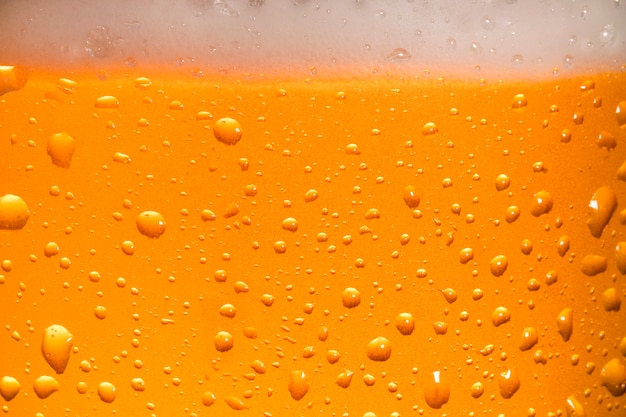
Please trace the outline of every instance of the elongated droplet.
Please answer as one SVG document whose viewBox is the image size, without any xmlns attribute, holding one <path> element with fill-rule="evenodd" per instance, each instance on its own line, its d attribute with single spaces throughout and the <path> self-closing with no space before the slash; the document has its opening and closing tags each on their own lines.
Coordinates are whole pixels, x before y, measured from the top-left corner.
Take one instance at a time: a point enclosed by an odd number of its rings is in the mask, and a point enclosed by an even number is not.
<svg viewBox="0 0 626 417">
<path fill-rule="evenodd" d="M 608 223 L 613 213 L 617 206 L 617 200 L 616 195 L 612 188 L 607 186 L 603 186 L 596 191 L 589 203 L 589 211 L 587 225 L 593 237 L 599 238 L 602 234 L 602 232 Z"/>
<path fill-rule="evenodd" d="M 63 373 L 69 361 L 71 350 L 73 343 L 73 336 L 66 328 L 60 325 L 54 324 L 47 328 L 44 332 L 41 348 L 42 353 L 45 359 L 52 368 L 59 374 Z"/>
<path fill-rule="evenodd" d="M 571 336 L 573 329 L 573 310 L 570 308 L 564 308 L 560 313 L 557 318 L 557 329 L 559 333 L 564 341 L 568 341 Z"/>
<path fill-rule="evenodd" d="M 427 383 L 424 393 L 424 397 L 426 402 L 431 408 L 438 409 L 448 402 L 450 397 L 450 384 L 442 380 L 440 371 L 434 371 L 431 379 Z"/>
<path fill-rule="evenodd" d="M 303 370 L 295 370 L 290 373 L 289 378 L 288 385 L 288 389 L 293 399 L 300 400 L 308 393 L 310 385 L 308 381 L 308 377 Z"/>
</svg>

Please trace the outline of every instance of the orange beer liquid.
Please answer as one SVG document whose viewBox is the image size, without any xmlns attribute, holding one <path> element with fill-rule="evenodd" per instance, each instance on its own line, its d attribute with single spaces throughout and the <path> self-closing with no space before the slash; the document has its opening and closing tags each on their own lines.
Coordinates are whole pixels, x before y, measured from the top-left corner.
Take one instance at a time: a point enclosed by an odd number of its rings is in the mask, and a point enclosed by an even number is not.
<svg viewBox="0 0 626 417">
<path fill-rule="evenodd" d="M 433 75 L 341 77 L 328 79 L 269 76 L 200 77 L 163 72 L 126 70 L 51 72 L 32 69 L 25 84 L 19 81 L 19 69 L 5 69 L 5 94 L 0 97 L 0 196 L 0 305 L 3 329 L 0 339 L 0 403 L 5 416 L 208 416 L 212 415 L 273 416 L 621 416 L 626 412 L 626 319 L 621 304 L 626 288 L 626 189 L 626 75 L 615 73 L 527 82 L 440 79 Z"/>
</svg>

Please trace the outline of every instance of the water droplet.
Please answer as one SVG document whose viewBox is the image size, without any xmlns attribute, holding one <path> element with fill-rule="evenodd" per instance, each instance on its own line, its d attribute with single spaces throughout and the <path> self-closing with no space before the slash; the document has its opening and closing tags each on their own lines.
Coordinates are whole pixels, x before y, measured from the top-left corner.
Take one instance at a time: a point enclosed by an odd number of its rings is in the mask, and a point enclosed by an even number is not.
<svg viewBox="0 0 626 417">
<path fill-rule="evenodd" d="M 59 374 L 64 372 L 69 361 L 71 351 L 73 344 L 73 335 L 64 327 L 55 323 L 44 330 L 44 331 L 41 349 L 43 355 L 48 364 Z"/>
<path fill-rule="evenodd" d="M 626 125 L 626 101 L 620 101 L 616 107 L 616 111 L 615 111 L 617 123 L 620 128 L 625 127 Z"/>
<path fill-rule="evenodd" d="M 144 211 L 137 217 L 136 224 L 137 228 L 141 234 L 149 238 L 159 238 L 163 234 L 165 230 L 166 224 L 162 215 L 155 211 Z"/>
<path fill-rule="evenodd" d="M 604 309 L 607 311 L 619 311 L 621 306 L 621 294 L 614 288 L 610 288 L 605 290 L 603 294 L 603 299 Z"/>
<path fill-rule="evenodd" d="M 439 409 L 450 400 L 450 384 L 442 379 L 441 371 L 436 371 L 432 373 L 432 377 L 427 380 L 424 392 L 424 398 L 429 407 L 435 409 Z"/>
<path fill-rule="evenodd" d="M 499 374 L 498 382 L 500 395 L 504 398 L 507 399 L 511 398 L 518 390 L 521 384 L 518 374 L 514 371 L 509 369 Z"/>
<path fill-rule="evenodd" d="M 512 108 L 515 109 L 526 107 L 528 103 L 526 96 L 523 94 L 518 94 L 514 96 L 512 104 Z"/>
<path fill-rule="evenodd" d="M 405 203 L 409 208 L 413 209 L 419 207 L 420 199 L 416 191 L 415 186 L 409 185 L 403 188 L 403 199 Z"/>
<path fill-rule="evenodd" d="M 273 244 L 274 252 L 278 254 L 282 254 L 286 253 L 287 249 L 287 246 L 285 242 L 283 241 L 277 241 Z"/>
<path fill-rule="evenodd" d="M 492 322 L 494 326 L 498 327 L 510 321 L 511 317 L 511 312 L 505 307 L 499 305 L 492 313 Z"/>
<path fill-rule="evenodd" d="M 231 318 L 231 319 L 235 317 L 236 315 L 236 311 L 235 307 L 231 304 L 225 304 L 221 306 L 219 310 L 219 314 L 224 317 Z"/>
<path fill-rule="evenodd" d="M 566 403 L 565 410 L 566 408 L 567 417 L 586 417 L 586 413 L 584 408 L 580 402 L 572 395 L 566 399 Z"/>
<path fill-rule="evenodd" d="M 608 46 L 612 44 L 615 38 L 615 26 L 612 24 L 606 24 L 602 29 L 599 36 L 600 37 L 600 41 L 603 47 Z"/>
<path fill-rule="evenodd" d="M 130 241 L 131 240 L 127 240 L 122 242 L 121 247 L 122 252 L 126 255 L 130 256 L 134 255 L 135 251 L 135 247 L 134 242 Z"/>
<path fill-rule="evenodd" d="M 588 205 L 589 209 L 588 214 L 587 225 L 592 235 L 597 238 L 601 237 L 603 230 L 608 223 L 613 213 L 617 206 L 617 198 L 613 189 L 607 186 L 602 186 L 595 192 Z"/>
<path fill-rule="evenodd" d="M 438 133 L 438 126 L 433 122 L 428 122 L 423 126 L 422 130 L 422 134 L 425 136 L 432 135 Z"/>
<path fill-rule="evenodd" d="M 369 342 L 366 349 L 366 353 L 369 359 L 375 361 L 385 361 L 389 359 L 392 352 L 392 348 L 389 340 L 384 337 L 377 337 Z"/>
<path fill-rule="evenodd" d="M 120 104 L 118 99 L 114 96 L 102 96 L 98 98 L 97 98 L 95 103 L 95 107 L 99 109 L 112 110 L 118 109 Z"/>
<path fill-rule="evenodd" d="M 515 206 L 511 206 L 509 207 L 508 207 L 505 215 L 505 219 L 508 223 L 512 223 L 516 221 L 519 217 L 521 213 L 519 207 Z"/>
<path fill-rule="evenodd" d="M 496 179 L 496 184 L 495 182 L 496 190 L 498 191 L 502 191 L 507 189 L 510 185 L 510 179 L 507 175 L 503 174 L 500 174 Z"/>
<path fill-rule="evenodd" d="M 48 141 L 47 148 L 47 152 L 50 157 L 53 164 L 59 167 L 67 169 L 70 168 L 71 162 L 76 148 L 75 139 L 65 132 L 52 134 Z"/>
<path fill-rule="evenodd" d="M 244 402 L 239 398 L 235 396 L 231 395 L 224 397 L 224 400 L 229 407 L 234 410 L 240 411 L 243 410 L 247 408 Z"/>
<path fill-rule="evenodd" d="M 615 136 L 606 130 L 602 130 L 598 135 L 597 144 L 599 148 L 610 150 L 614 149 L 617 145 L 617 141 Z"/>
<path fill-rule="evenodd" d="M 411 56 L 407 50 L 403 48 L 396 48 L 387 55 L 387 59 L 390 61 L 395 62 L 404 62 L 410 60 Z"/>
<path fill-rule="evenodd" d="M 573 329 L 573 310 L 570 308 L 566 308 L 561 311 L 557 317 L 557 332 L 562 336 L 563 341 L 567 342 L 571 336 Z"/>
<path fill-rule="evenodd" d="M 618 242 L 615 249 L 616 251 L 615 257 L 616 259 L 616 265 L 618 269 L 622 275 L 626 275 L 626 242 Z"/>
<path fill-rule="evenodd" d="M 340 360 L 341 356 L 339 352 L 335 350 L 329 350 L 327 353 L 326 357 L 329 364 L 334 364 L 338 362 Z"/>
<path fill-rule="evenodd" d="M 214 212 L 208 209 L 205 209 L 201 211 L 201 219 L 206 222 L 207 221 L 212 221 L 216 219 L 216 216 Z"/>
<path fill-rule="evenodd" d="M 319 194 L 317 190 L 313 189 L 309 189 L 305 194 L 304 199 L 307 203 L 315 201 L 318 198 Z"/>
<path fill-rule="evenodd" d="M 490 270 L 493 275 L 497 277 L 504 274 L 508 266 L 508 259 L 503 255 L 496 255 L 490 262 Z"/>
<path fill-rule="evenodd" d="M 6 93 L 13 91 L 17 91 L 21 89 L 26 83 L 28 79 L 28 75 L 26 69 L 20 66 L 6 66 L 0 65 L 0 96 Z"/>
<path fill-rule="evenodd" d="M 538 343 L 538 335 L 536 330 L 532 327 L 528 327 L 523 330 L 522 337 L 522 341 L 519 346 L 520 351 L 525 351 L 530 349 Z"/>
<path fill-rule="evenodd" d="M 48 397 L 59 390 L 60 386 L 57 380 L 53 377 L 44 375 L 39 377 L 34 381 L 33 385 L 33 389 L 36 394 L 39 398 L 44 399 Z"/>
<path fill-rule="evenodd" d="M 9 376 L 3 376 L 0 380 L 0 394 L 4 399 L 6 401 L 11 401 L 20 392 L 21 386 L 19 382 L 16 378 Z"/>
<path fill-rule="evenodd" d="M 617 397 L 622 396 L 626 391 L 626 367 L 621 360 L 617 358 L 613 358 L 603 366 L 600 375 L 601 384 L 610 392 L 612 396 Z"/>
<path fill-rule="evenodd" d="M 75 81 L 65 78 L 60 78 L 57 82 L 57 86 L 59 90 L 67 94 L 75 94 L 77 90 L 77 84 Z"/>
<path fill-rule="evenodd" d="M 589 254 L 583 258 L 581 265 L 581 270 L 585 275 L 590 276 L 594 276 L 603 272 L 605 272 L 608 266 L 607 258 L 605 256 Z"/>
<path fill-rule="evenodd" d="M 558 255 L 562 257 L 566 255 L 570 248 L 570 241 L 569 237 L 565 235 L 565 236 L 560 237 L 557 243 L 557 249 Z"/>
<path fill-rule="evenodd" d="M 101 320 L 105 319 L 107 315 L 107 311 L 106 307 L 102 306 L 96 306 L 94 313 L 96 317 L 97 318 Z"/>
<path fill-rule="evenodd" d="M 477 382 L 472 385 L 471 390 L 471 394 L 473 398 L 479 398 L 484 392 L 484 387 L 482 383 L 481 382 Z"/>
<path fill-rule="evenodd" d="M 288 389 L 292 398 L 299 401 L 308 393 L 310 386 L 306 373 L 302 370 L 294 370 L 289 374 Z"/>
<path fill-rule="evenodd" d="M 359 291 L 354 288 L 350 287 L 345 289 L 342 293 L 342 302 L 344 307 L 348 308 L 352 308 L 356 307 L 360 304 L 361 300 L 361 296 Z"/>
<path fill-rule="evenodd" d="M 434 332 L 438 335 L 443 335 L 447 334 L 448 326 L 448 324 L 442 321 L 437 321 L 432 324 Z"/>
<path fill-rule="evenodd" d="M 231 350 L 233 347 L 233 339 L 232 335 L 228 332 L 224 331 L 221 331 L 216 334 L 214 341 L 215 349 L 220 352 L 225 352 Z"/>
<path fill-rule="evenodd" d="M 239 142 L 242 136 L 242 131 L 240 123 L 236 120 L 231 118 L 222 118 L 217 120 L 213 128 L 213 132 L 216 139 L 222 143 L 229 145 L 234 145 Z"/>
<path fill-rule="evenodd" d="M 202 396 L 201 400 L 203 405 L 208 407 L 213 405 L 215 403 L 216 399 L 215 395 L 211 392 L 209 391 L 205 391 Z"/>
<path fill-rule="evenodd" d="M 461 264 L 465 264 L 474 259 L 473 248 L 465 248 L 460 251 L 459 258 Z"/>
<path fill-rule="evenodd" d="M 336 383 L 336 384 L 342 388 L 348 388 L 350 385 L 354 372 L 349 370 L 345 370 L 345 371 L 341 373 L 337 376 Z"/>
<path fill-rule="evenodd" d="M 11 194 L 4 194 L 0 199 L 0 229 L 9 230 L 20 230 L 25 226 L 29 218 L 30 214 L 29 208 L 23 199 L 19 196 Z"/>
<path fill-rule="evenodd" d="M 567 129 L 563 129 L 560 135 L 560 142 L 563 143 L 569 143 L 571 140 L 571 132 Z"/>
<path fill-rule="evenodd" d="M 549 213 L 551 211 L 554 202 L 552 197 L 549 192 L 543 190 L 534 194 L 534 198 L 532 202 L 531 209 L 531 214 L 536 217 Z"/>
<path fill-rule="evenodd" d="M 415 320 L 412 314 L 404 312 L 397 315 L 395 321 L 395 325 L 398 331 L 403 335 L 411 335 L 415 328 Z"/>
<path fill-rule="evenodd" d="M 298 223 L 296 219 L 291 217 L 288 217 L 282 221 L 281 226 L 283 229 L 292 232 L 296 232 L 298 229 Z"/>
<path fill-rule="evenodd" d="M 442 294 L 447 302 L 451 304 L 455 302 L 456 301 L 458 296 L 455 290 L 451 288 L 448 288 L 441 290 Z"/>
<path fill-rule="evenodd" d="M 122 38 L 118 36 L 107 26 L 98 26 L 91 30 L 88 35 L 85 42 L 85 52 L 90 56 L 96 58 L 104 58 L 109 56 L 114 53 L 115 48 Z"/>
</svg>

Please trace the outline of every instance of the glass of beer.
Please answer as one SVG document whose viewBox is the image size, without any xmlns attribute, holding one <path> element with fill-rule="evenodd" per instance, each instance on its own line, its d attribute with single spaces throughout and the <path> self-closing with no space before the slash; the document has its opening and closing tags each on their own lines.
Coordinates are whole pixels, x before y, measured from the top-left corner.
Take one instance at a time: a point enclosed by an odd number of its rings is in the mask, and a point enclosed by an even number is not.
<svg viewBox="0 0 626 417">
<path fill-rule="evenodd" d="M 620 306 L 626 292 L 626 8 L 622 0 L 598 2 L 444 1 L 207 0 L 124 2 L 38 1 L 4 1 L 0 6 L 0 313 L 0 403 L 5 416 L 344 416 L 348 417 L 417 416 L 622 416 L 626 411 L 626 316 Z"/>
</svg>

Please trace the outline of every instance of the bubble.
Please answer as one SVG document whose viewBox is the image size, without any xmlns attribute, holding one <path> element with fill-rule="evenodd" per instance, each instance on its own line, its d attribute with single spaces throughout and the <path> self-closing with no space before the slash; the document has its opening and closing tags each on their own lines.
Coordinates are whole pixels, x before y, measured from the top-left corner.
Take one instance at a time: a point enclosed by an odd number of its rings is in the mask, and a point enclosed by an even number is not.
<svg viewBox="0 0 626 417">
<path fill-rule="evenodd" d="M 526 327 L 522 333 L 522 340 L 519 346 L 520 351 L 525 351 L 530 349 L 538 343 L 538 335 L 536 330 L 532 327 Z"/>
<path fill-rule="evenodd" d="M 288 217 L 282 221 L 281 226 L 283 229 L 292 232 L 296 232 L 298 229 L 298 223 L 296 219 L 292 217 Z"/>
<path fill-rule="evenodd" d="M 586 413 L 583 406 L 582 407 L 581 403 L 572 395 L 566 399 L 566 403 L 565 410 L 566 408 L 567 417 L 586 417 Z"/>
<path fill-rule="evenodd" d="M 514 96 L 512 103 L 512 108 L 515 109 L 526 107 L 528 103 L 526 96 L 523 94 L 518 94 Z"/>
<path fill-rule="evenodd" d="M 122 252 L 126 255 L 130 256 L 134 255 L 135 251 L 135 247 L 133 242 L 128 240 L 127 241 L 123 241 L 121 246 Z"/>
<path fill-rule="evenodd" d="M 496 179 L 496 184 L 495 182 L 496 190 L 498 191 L 502 191 L 507 189 L 510 185 L 510 179 L 507 175 L 503 174 L 500 174 Z"/>
<path fill-rule="evenodd" d="M 557 332 L 562 336 L 563 341 L 567 342 L 570 338 L 573 331 L 573 310 L 570 308 L 564 308 L 557 317 Z"/>
<path fill-rule="evenodd" d="M 395 325 L 398 331 L 403 335 L 411 335 L 415 328 L 415 320 L 412 314 L 405 312 L 398 314 L 395 320 Z"/>
<path fill-rule="evenodd" d="M 360 304 L 361 300 L 361 296 L 359 291 L 354 288 L 350 287 L 345 289 L 342 293 L 342 302 L 344 307 L 348 308 L 352 308 L 356 307 Z"/>
<path fill-rule="evenodd" d="M 519 217 L 521 213 L 519 207 L 515 206 L 512 206 L 508 207 L 505 215 L 505 219 L 509 224 L 515 222 Z"/>
<path fill-rule="evenodd" d="M 617 206 L 617 200 L 616 195 L 612 188 L 606 186 L 602 186 L 595 192 L 588 205 L 589 208 L 588 213 L 587 225 L 593 237 L 599 238 L 602 234 L 603 229 L 605 228 Z"/>
<path fill-rule="evenodd" d="M 442 379 L 440 370 L 432 373 L 432 377 L 427 380 L 424 390 L 424 398 L 429 407 L 435 409 L 439 409 L 450 400 L 450 384 Z"/>
<path fill-rule="evenodd" d="M 240 123 L 236 120 L 231 118 L 222 118 L 217 120 L 213 128 L 213 132 L 215 137 L 218 141 L 227 145 L 234 145 L 240 140 L 242 136 L 242 132 Z"/>
<path fill-rule="evenodd" d="M 19 382 L 16 378 L 9 376 L 3 376 L 0 380 L 0 394 L 4 399 L 6 401 L 11 401 L 20 392 L 21 386 Z"/>
<path fill-rule="evenodd" d="M 308 393 L 310 386 L 306 373 L 302 370 L 293 370 L 289 375 L 288 385 L 288 389 L 292 398 L 299 401 Z"/>
<path fill-rule="evenodd" d="M 481 382 L 477 382 L 472 385 L 472 386 L 470 390 L 473 398 L 477 398 L 481 397 L 484 392 L 484 387 L 482 383 Z"/>
<path fill-rule="evenodd" d="M 342 388 L 347 388 L 349 387 L 354 374 L 355 373 L 349 370 L 345 370 L 345 371 L 341 373 L 337 376 L 336 383 L 336 384 Z"/>
<path fill-rule="evenodd" d="M 425 124 L 424 125 L 422 129 L 422 133 L 425 137 L 426 136 L 432 135 L 438 133 L 438 127 L 435 123 L 431 122 L 429 122 Z"/>
<path fill-rule="evenodd" d="M 29 218 L 30 214 L 29 208 L 25 202 L 20 196 L 10 194 L 6 194 L 0 197 L 0 229 L 9 230 L 20 230 L 25 226 Z"/>
<path fill-rule="evenodd" d="M 474 259 L 473 248 L 465 248 L 460 251 L 459 255 L 459 259 L 461 264 L 465 264 Z"/>
<path fill-rule="evenodd" d="M 158 238 L 164 233 L 166 225 L 164 218 L 161 214 L 155 211 L 144 211 L 137 217 L 136 224 L 137 228 L 141 234 L 149 238 L 153 239 Z"/>
<path fill-rule="evenodd" d="M 585 275 L 590 276 L 594 276 L 601 273 L 605 272 L 608 266 L 607 258 L 601 255 L 597 255 L 589 254 L 584 257 L 582 261 L 581 270 Z"/>
<path fill-rule="evenodd" d="M 500 395 L 504 398 L 507 399 L 511 398 L 518 390 L 521 384 L 518 374 L 514 371 L 509 369 L 499 374 L 498 382 Z"/>
<path fill-rule="evenodd" d="M 215 395 L 210 391 L 205 391 L 202 396 L 201 400 L 203 405 L 208 407 L 213 405 L 215 403 L 216 399 Z"/>
<path fill-rule="evenodd" d="M 508 259 L 503 255 L 496 255 L 490 262 L 490 270 L 493 276 L 499 277 L 503 275 L 507 269 L 508 265 Z"/>
<path fill-rule="evenodd" d="M 369 342 L 366 349 L 366 353 L 369 359 L 375 361 L 385 361 L 389 359 L 392 352 L 392 348 L 389 340 L 384 337 L 377 337 Z"/>
<path fill-rule="evenodd" d="M 54 369 L 57 374 L 60 374 L 64 372 L 69 361 L 71 351 L 73 344 L 73 335 L 64 327 L 57 324 L 53 324 L 44 330 L 43 338 L 41 347 L 41 351 L 48 364 Z"/>
<path fill-rule="evenodd" d="M 416 187 L 412 185 L 409 185 L 403 188 L 403 199 L 405 203 L 409 208 L 413 209 L 419 207 L 420 199 L 416 191 Z"/>
<path fill-rule="evenodd" d="M 621 306 L 621 294 L 614 288 L 610 288 L 605 290 L 603 294 L 603 299 L 604 309 L 607 311 L 619 311 Z"/>
<path fill-rule="evenodd" d="M 612 396 L 617 397 L 622 396 L 626 391 L 626 368 L 621 360 L 617 358 L 613 358 L 603 366 L 600 375 L 601 384 L 610 392 Z"/>
<path fill-rule="evenodd" d="M 233 347 L 233 339 L 232 335 L 228 332 L 224 331 L 221 331 L 216 334 L 214 341 L 215 349 L 220 352 L 225 352 L 231 350 Z"/>
<path fill-rule="evenodd" d="M 616 265 L 618 269 L 622 275 L 626 275 L 626 242 L 618 242 L 615 249 L 616 251 L 615 257 L 616 259 Z"/>
<path fill-rule="evenodd" d="M 75 139 L 66 132 L 59 133 L 55 133 L 49 138 L 47 146 L 47 153 L 50 157 L 53 164 L 59 167 L 66 169 L 70 168 L 73 156 L 76 148 Z"/>
<path fill-rule="evenodd" d="M 387 55 L 387 59 L 390 61 L 395 62 L 404 62 L 410 60 L 411 56 L 407 50 L 403 48 L 396 48 Z"/>
<path fill-rule="evenodd" d="M 619 127 L 622 128 L 626 126 L 626 101 L 623 101 L 619 102 L 616 108 L 615 115 L 616 113 L 616 120 Z"/>
<path fill-rule="evenodd" d="M 40 399 L 44 399 L 48 397 L 59 390 L 60 386 L 57 380 L 53 377 L 44 375 L 39 377 L 34 381 L 33 385 L 33 389 L 35 393 Z"/>
<path fill-rule="evenodd" d="M 499 305 L 492 313 L 492 322 L 494 326 L 498 327 L 510 321 L 511 317 L 511 312 L 505 307 Z"/>
<path fill-rule="evenodd" d="M 543 190 L 534 194 L 534 199 L 532 203 L 530 211 L 533 216 L 538 217 L 542 215 L 550 212 L 553 206 L 553 199 L 549 192 Z"/>
<path fill-rule="evenodd" d="M 67 94 L 75 94 L 77 90 L 77 83 L 74 81 L 70 79 L 64 78 L 60 78 L 57 82 L 57 88 L 61 91 Z"/>
<path fill-rule="evenodd" d="M 0 65 L 0 96 L 12 91 L 17 91 L 21 89 L 26 83 L 28 78 L 27 74 L 26 69 L 19 66 L 4 66 Z"/>
</svg>

